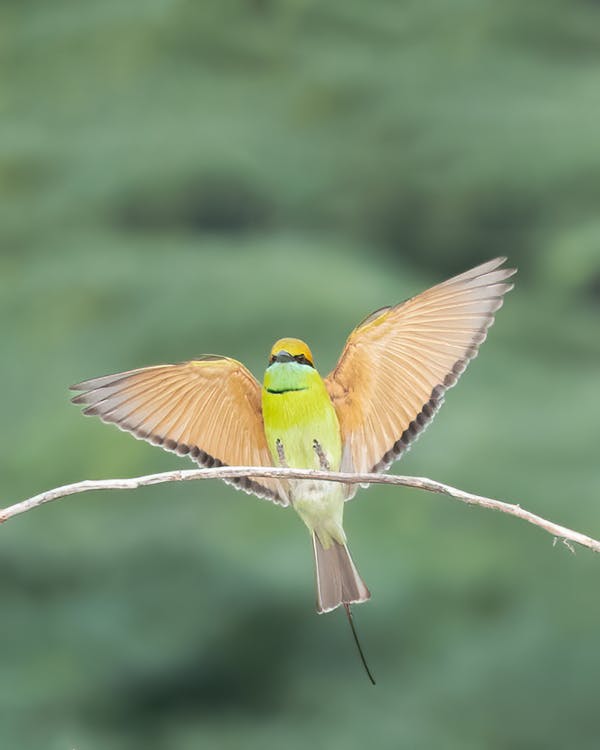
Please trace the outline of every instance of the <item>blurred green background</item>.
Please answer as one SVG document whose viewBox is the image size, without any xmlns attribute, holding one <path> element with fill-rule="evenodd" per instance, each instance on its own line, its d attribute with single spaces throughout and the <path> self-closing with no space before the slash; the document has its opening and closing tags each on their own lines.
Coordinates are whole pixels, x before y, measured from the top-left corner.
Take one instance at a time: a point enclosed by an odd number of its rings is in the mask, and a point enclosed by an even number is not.
<svg viewBox="0 0 600 750">
<path fill-rule="evenodd" d="M 333 366 L 348 332 L 364 315 L 497 254 L 506 254 L 521 271 L 486 345 L 424 437 L 396 468 L 516 502 L 566 525 L 600 536 L 600 130 L 600 5 L 590 0 L 409 2 L 342 0 L 131 0 L 6 2 L 0 4 L 0 138 L 1 502 L 4 506 L 44 489 L 80 479 L 126 476 L 192 465 L 93 420 L 85 419 L 68 402 L 68 384 L 91 376 L 213 352 L 241 358 L 260 378 L 272 340 L 285 334 L 308 339 L 323 373 Z M 342 614 L 315 616 L 310 542 L 297 516 L 214 482 L 72 497 L 20 517 L 0 529 L 0 747 L 24 750 L 189 750 L 197 748 L 386 748 L 512 749 L 597 748 L 600 740 L 599 559 L 581 549 L 575 555 L 541 531 L 518 521 L 415 491 L 373 487 L 346 507 L 346 526 L 355 558 L 374 595 L 355 615 L 378 685 L 367 684 Z"/>
</svg>

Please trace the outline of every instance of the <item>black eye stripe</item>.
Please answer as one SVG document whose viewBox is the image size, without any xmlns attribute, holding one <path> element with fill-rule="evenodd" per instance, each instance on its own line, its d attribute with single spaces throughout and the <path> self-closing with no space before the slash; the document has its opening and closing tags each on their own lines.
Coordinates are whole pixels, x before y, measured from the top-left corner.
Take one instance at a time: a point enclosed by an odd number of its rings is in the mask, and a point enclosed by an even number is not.
<svg viewBox="0 0 600 750">
<path fill-rule="evenodd" d="M 307 365 L 314 368 L 313 362 L 307 358 L 304 354 L 300 354 L 293 356 L 294 361 L 300 364 Z M 269 366 L 277 361 L 276 355 L 271 355 L 269 362 Z"/>
<path fill-rule="evenodd" d="M 306 357 L 304 354 L 299 354 L 294 357 L 294 358 L 298 363 L 303 364 L 310 365 L 308 366 L 314 367 L 313 363 L 308 359 Z"/>
</svg>

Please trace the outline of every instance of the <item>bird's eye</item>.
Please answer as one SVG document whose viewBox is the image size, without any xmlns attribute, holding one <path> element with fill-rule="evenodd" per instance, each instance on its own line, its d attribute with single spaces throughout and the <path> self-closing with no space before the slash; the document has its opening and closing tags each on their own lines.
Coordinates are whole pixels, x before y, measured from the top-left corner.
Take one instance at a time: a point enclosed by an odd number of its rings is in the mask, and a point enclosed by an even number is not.
<svg viewBox="0 0 600 750">
<path fill-rule="evenodd" d="M 312 362 L 309 361 L 305 355 L 301 353 L 301 354 L 295 356 L 294 359 L 299 363 L 308 365 L 312 367 L 313 366 Z"/>
</svg>

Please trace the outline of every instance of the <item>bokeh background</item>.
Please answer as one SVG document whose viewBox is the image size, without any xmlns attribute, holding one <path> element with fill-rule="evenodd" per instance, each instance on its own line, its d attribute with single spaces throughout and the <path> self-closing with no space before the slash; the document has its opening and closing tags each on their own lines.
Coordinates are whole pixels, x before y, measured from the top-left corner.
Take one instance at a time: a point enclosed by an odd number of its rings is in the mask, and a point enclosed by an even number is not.
<svg viewBox="0 0 600 750">
<path fill-rule="evenodd" d="M 217 351 L 244 360 L 260 378 L 272 340 L 285 334 L 308 338 L 323 373 L 332 367 L 349 330 L 367 313 L 501 253 L 520 268 L 517 283 L 482 350 L 431 427 L 397 468 L 526 505 L 532 511 L 600 536 L 600 5 L 585 0 L 412 2 L 344 0 L 104 0 L 4 1 L 0 7 L 0 287 L 2 420 L 0 466 L 2 506 L 61 483 L 187 467 L 189 463 L 79 414 L 68 402 L 68 384 L 95 375 Z M 374 597 L 355 614 L 378 685 L 372 689 L 362 672 L 342 613 L 316 617 L 309 540 L 297 516 L 221 485 L 205 482 L 73 497 L 21 516 L 0 529 L 0 747 L 24 750 L 188 750 L 199 748 L 387 748 L 510 749 L 597 748 L 600 740 L 599 560 L 514 519 L 414 491 L 373 487 L 346 507 L 346 525 L 353 553 Z"/>
</svg>

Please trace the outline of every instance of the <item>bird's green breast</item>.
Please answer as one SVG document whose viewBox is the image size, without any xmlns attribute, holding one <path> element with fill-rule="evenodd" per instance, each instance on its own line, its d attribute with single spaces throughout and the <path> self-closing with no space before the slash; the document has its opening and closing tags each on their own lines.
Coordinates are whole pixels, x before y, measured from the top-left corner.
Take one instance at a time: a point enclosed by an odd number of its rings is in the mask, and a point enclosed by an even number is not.
<svg viewBox="0 0 600 750">
<path fill-rule="evenodd" d="M 263 418 L 268 445 L 275 465 L 281 465 L 283 455 L 288 466 L 296 468 L 322 468 L 319 453 L 315 449 L 314 440 L 318 443 L 330 469 L 339 470 L 342 450 L 338 419 L 322 378 L 313 367 L 292 363 L 276 363 L 269 367 L 265 375 L 262 394 Z"/>
</svg>

